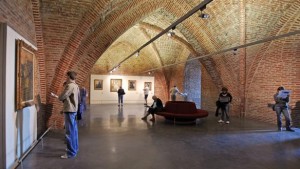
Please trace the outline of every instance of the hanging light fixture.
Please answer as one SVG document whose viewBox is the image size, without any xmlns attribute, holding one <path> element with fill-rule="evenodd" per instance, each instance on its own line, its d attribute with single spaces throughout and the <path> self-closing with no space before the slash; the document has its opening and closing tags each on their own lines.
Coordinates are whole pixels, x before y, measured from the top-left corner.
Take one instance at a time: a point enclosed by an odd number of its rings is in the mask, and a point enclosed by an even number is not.
<svg viewBox="0 0 300 169">
<path fill-rule="evenodd" d="M 141 51 L 137 51 L 135 55 L 137 58 L 139 56 L 140 52 Z"/>
<path fill-rule="evenodd" d="M 175 31 L 176 27 L 174 27 L 170 30 L 169 31 L 167 34 L 168 37 L 173 37 L 175 34 L 174 29 Z"/>
<path fill-rule="evenodd" d="M 207 19 L 211 16 L 209 14 L 202 12 L 206 9 L 206 5 L 201 8 L 200 9 L 200 13 L 199 17 L 203 19 Z"/>
</svg>

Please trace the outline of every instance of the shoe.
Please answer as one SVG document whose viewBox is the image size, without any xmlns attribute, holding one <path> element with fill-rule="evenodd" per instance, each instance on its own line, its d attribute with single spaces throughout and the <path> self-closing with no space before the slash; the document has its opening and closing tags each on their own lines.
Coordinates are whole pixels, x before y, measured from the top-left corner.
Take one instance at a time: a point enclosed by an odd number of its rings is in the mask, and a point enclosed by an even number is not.
<svg viewBox="0 0 300 169">
<path fill-rule="evenodd" d="M 289 128 L 287 128 L 286 131 L 295 132 L 293 129 Z"/>
<path fill-rule="evenodd" d="M 60 157 L 63 159 L 68 159 L 69 158 L 67 154 L 65 154 Z"/>
<path fill-rule="evenodd" d="M 226 124 L 229 124 L 230 122 L 231 121 L 226 121 Z"/>
<path fill-rule="evenodd" d="M 153 121 L 154 123 L 155 119 L 153 118 L 152 118 L 148 121 Z"/>
<path fill-rule="evenodd" d="M 145 117 L 141 118 L 141 120 L 148 120 L 146 119 L 148 118 Z"/>
<path fill-rule="evenodd" d="M 280 128 L 279 126 L 278 131 L 281 132 L 282 130 L 281 126 Z"/>
<path fill-rule="evenodd" d="M 217 121 L 220 123 L 224 123 L 224 121 L 222 120 Z"/>
</svg>

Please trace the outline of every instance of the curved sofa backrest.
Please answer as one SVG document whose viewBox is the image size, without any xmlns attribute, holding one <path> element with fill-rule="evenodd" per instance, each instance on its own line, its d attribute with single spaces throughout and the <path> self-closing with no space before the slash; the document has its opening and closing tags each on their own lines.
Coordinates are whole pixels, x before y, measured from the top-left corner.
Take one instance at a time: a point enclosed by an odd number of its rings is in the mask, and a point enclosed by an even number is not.
<svg viewBox="0 0 300 169">
<path fill-rule="evenodd" d="M 177 114 L 185 114 L 196 113 L 197 111 L 196 106 L 194 102 L 182 101 L 167 101 L 165 105 L 165 108 L 164 108 L 166 112 L 171 112 Z"/>
</svg>

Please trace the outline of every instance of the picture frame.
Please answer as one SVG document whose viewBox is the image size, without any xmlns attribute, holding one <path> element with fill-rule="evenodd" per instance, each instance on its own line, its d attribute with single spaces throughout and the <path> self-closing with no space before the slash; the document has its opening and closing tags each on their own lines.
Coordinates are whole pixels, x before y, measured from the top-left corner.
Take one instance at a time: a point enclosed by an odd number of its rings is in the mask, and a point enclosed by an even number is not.
<svg viewBox="0 0 300 169">
<path fill-rule="evenodd" d="M 122 79 L 111 79 L 110 82 L 110 92 L 117 92 L 120 86 L 122 86 Z"/>
<path fill-rule="evenodd" d="M 94 79 L 94 90 L 103 90 L 103 80 L 101 79 Z"/>
<path fill-rule="evenodd" d="M 21 40 L 16 40 L 16 93 L 16 110 L 21 110 L 22 108 L 30 106 L 34 104 L 34 87 L 35 81 L 34 83 L 35 75 L 35 50 L 30 46 L 23 41 Z"/>
<path fill-rule="evenodd" d="M 136 91 L 136 80 L 128 80 L 128 91 Z"/>
<path fill-rule="evenodd" d="M 152 82 L 144 82 L 144 87 L 145 89 L 147 85 L 149 87 L 149 91 L 153 90 L 152 89 Z"/>
</svg>

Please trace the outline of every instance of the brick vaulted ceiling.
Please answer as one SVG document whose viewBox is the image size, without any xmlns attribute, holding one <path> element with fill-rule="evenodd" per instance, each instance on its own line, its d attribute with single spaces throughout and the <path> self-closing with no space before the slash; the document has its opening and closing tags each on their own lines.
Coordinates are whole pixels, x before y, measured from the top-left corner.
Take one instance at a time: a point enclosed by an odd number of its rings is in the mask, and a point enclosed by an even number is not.
<svg viewBox="0 0 300 169">
<path fill-rule="evenodd" d="M 54 0 L 39 0 L 39 6 L 42 34 L 44 44 L 43 48 L 45 56 L 47 88 L 53 91 L 58 89 L 66 71 L 72 69 L 79 73 L 79 83 L 85 82 L 90 73 L 105 74 L 126 57 L 201 2 L 203 0 Z M 198 56 L 214 52 L 231 47 L 288 32 L 293 31 L 293 23 L 299 21 L 299 12 L 300 0 L 255 0 L 215 0 L 206 7 L 205 12 L 210 14 L 210 18 L 206 20 L 200 18 L 195 14 L 176 27 L 176 37 L 172 38 L 163 36 L 142 50 L 138 58 L 132 57 L 122 64 L 119 73 L 124 74 L 137 74 L 150 69 L 186 60 L 189 55 Z M 223 83 L 220 77 L 219 67 L 226 66 L 227 72 L 236 72 L 239 68 L 235 66 L 238 61 L 237 57 L 231 55 L 227 57 L 208 57 L 200 60 L 209 73 L 216 85 L 220 85 Z M 247 49 L 247 64 L 252 65 L 259 59 L 258 53 L 269 45 L 265 43 L 251 48 Z M 255 72 L 249 66 L 246 71 L 249 76 Z M 237 81 L 237 76 L 230 76 L 231 80 L 232 84 Z M 291 25 L 289 30 L 283 30 L 282 26 Z M 166 79 L 169 73 L 165 72 Z M 219 56 L 227 56 L 226 53 Z"/>
</svg>

